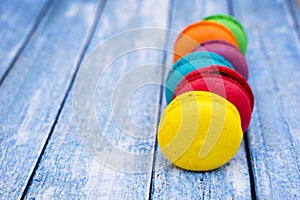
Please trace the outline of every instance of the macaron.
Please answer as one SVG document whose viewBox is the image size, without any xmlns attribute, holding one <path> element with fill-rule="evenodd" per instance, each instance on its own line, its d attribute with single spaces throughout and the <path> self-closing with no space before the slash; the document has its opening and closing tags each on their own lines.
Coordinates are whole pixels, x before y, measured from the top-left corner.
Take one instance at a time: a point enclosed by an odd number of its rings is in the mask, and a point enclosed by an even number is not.
<svg viewBox="0 0 300 200">
<path fill-rule="evenodd" d="M 241 52 L 245 55 L 247 48 L 247 36 L 245 31 L 242 25 L 233 17 L 229 15 L 221 14 L 214 14 L 216 15 L 211 15 L 204 18 L 204 20 L 213 21 L 221 24 L 225 26 L 229 29 L 231 30 L 231 31 L 234 35 L 238 43 L 239 48 Z"/>
<path fill-rule="evenodd" d="M 182 94 L 175 98 L 166 108 L 160 120 L 158 131 L 158 144 L 164 156 L 175 165 L 186 170 L 199 171 L 206 171 L 215 169 L 223 165 L 233 158 L 239 148 L 243 135 L 240 123 L 240 118 L 239 113 L 234 105 L 222 97 L 213 93 L 202 91 L 191 91 Z"/>
<path fill-rule="evenodd" d="M 199 21 L 191 24 L 186 27 L 179 35 L 175 43 L 174 48 L 174 63 L 183 56 L 184 56 L 189 53 L 199 44 L 209 40 L 223 40 L 237 47 L 238 47 L 238 43 L 235 36 L 234 35 L 228 28 L 221 24 L 217 22 L 206 20 L 202 21 Z"/>
<path fill-rule="evenodd" d="M 166 100 L 168 105 L 170 103 L 173 97 L 174 93 L 175 90 L 180 81 L 188 74 L 193 71 L 200 68 L 206 67 L 212 65 L 220 65 L 228 67 L 233 69 L 233 66 L 223 57 L 217 54 L 210 52 L 193 52 L 183 57 L 174 64 L 170 70 L 166 79 L 165 90 Z"/>
<path fill-rule="evenodd" d="M 207 51 L 212 52 L 218 54 L 222 56 L 231 63 L 235 70 L 241 74 L 247 81 L 248 79 L 248 66 L 246 60 L 244 56 L 240 51 L 240 50 L 231 44 L 225 41 L 219 40 L 211 40 L 200 44 L 192 50 L 192 52 L 201 51 Z"/>
<path fill-rule="evenodd" d="M 224 66 L 212 66 L 199 69 L 195 70 L 187 75 L 178 85 L 174 93 L 174 98 L 186 92 L 191 91 L 206 91 L 214 93 L 219 95 L 225 98 L 235 106 L 239 112 L 241 119 L 241 124 L 243 132 L 247 132 L 246 131 L 249 125 L 252 113 L 254 102 L 254 96 L 252 91 L 246 80 L 238 73 L 236 71 Z"/>
</svg>

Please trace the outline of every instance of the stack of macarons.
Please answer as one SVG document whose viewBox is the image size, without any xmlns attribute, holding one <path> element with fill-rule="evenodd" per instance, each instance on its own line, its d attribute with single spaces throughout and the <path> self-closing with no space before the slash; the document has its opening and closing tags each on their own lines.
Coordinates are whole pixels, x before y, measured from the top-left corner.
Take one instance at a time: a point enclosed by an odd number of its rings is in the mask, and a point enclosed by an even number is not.
<svg viewBox="0 0 300 200">
<path fill-rule="evenodd" d="M 196 171 L 205 171 L 215 169 L 227 163 L 237 152 L 244 134 L 249 126 L 254 103 L 254 97 L 251 88 L 247 83 L 248 75 L 248 67 L 244 56 L 246 52 L 247 44 L 247 39 L 245 31 L 241 24 L 237 20 L 231 16 L 222 14 L 215 14 L 207 17 L 200 21 L 190 24 L 181 32 L 176 41 L 174 48 L 174 63 L 167 76 L 165 87 L 165 91 L 167 106 L 161 118 L 158 129 L 158 143 L 162 152 L 167 159 L 177 166 L 184 169 Z"/>
</svg>

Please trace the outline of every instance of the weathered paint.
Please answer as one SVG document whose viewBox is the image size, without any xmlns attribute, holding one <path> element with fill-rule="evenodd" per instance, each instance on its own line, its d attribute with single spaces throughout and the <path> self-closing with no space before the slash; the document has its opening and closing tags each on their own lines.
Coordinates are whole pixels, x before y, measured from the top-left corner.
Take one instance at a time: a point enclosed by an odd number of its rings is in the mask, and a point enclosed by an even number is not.
<svg viewBox="0 0 300 200">
<path fill-rule="evenodd" d="M 1 134 L 0 147 L 0 161 L 1 165 L 0 172 L 0 185 L 1 197 L 4 199 L 16 199 L 21 196 L 27 184 L 32 173 L 53 125 L 79 59 L 94 21 L 94 17 L 99 3 L 98 1 L 62 1 L 58 0 L 53 2 L 23 51 L 19 56 L 10 72 L 0 87 L 0 130 Z M 68 10 L 70 10 L 74 4 L 78 4 L 78 13 L 72 16 L 68 15 Z"/>
<path fill-rule="evenodd" d="M 34 175 L 32 183 L 29 188 L 26 198 L 36 197 L 37 199 L 50 198 L 63 198 L 61 197 L 88 199 L 147 199 L 150 193 L 151 173 L 152 165 L 148 166 L 150 171 L 143 173 L 128 173 L 119 171 L 101 163 L 89 150 L 85 148 L 84 144 L 76 131 L 72 107 L 72 93 L 70 93 L 64 107 L 60 117 L 40 163 Z M 99 126 L 105 126 L 105 135 L 112 144 L 125 151 L 136 153 L 152 153 L 155 145 L 155 139 L 158 110 L 157 104 L 160 96 L 160 86 L 148 85 L 137 90 L 133 93 L 128 105 L 129 111 L 129 115 L 134 122 L 141 126 L 146 125 L 151 125 L 155 129 L 149 129 L 148 133 L 154 136 L 144 139 L 138 139 L 125 134 L 121 127 L 117 126 L 112 115 L 110 108 L 110 103 L 116 84 L 130 71 L 142 65 L 152 63 L 162 64 L 162 52 L 154 49 L 135 51 L 116 60 L 112 64 L 99 82 L 99 85 L 95 92 L 96 105 L 95 109 L 99 122 Z M 103 41 L 123 31 L 140 27 L 156 27 L 167 28 L 169 1 L 146 1 L 132 0 L 130 1 L 107 1 L 88 50 L 87 56 Z M 162 70 L 154 68 L 147 74 L 155 81 L 160 81 Z M 154 105 L 152 109 L 153 114 L 152 122 L 149 116 L 149 108 Z M 122 100 L 122 94 L 115 94 L 118 102 Z M 136 77 L 130 81 L 140 81 L 144 77 Z M 135 49 L 134 38 L 132 38 L 133 50 Z M 163 39 L 160 47 L 164 46 Z M 153 156 L 149 160 L 153 163 Z M 124 93 L 129 92 L 124 88 Z M 149 8 L 155 8 L 152 12 Z M 120 163 L 123 158 L 119 157 Z M 130 126 L 125 128 L 130 130 Z M 162 39 L 166 36 L 162 35 Z"/>
<path fill-rule="evenodd" d="M 252 166 L 254 174 L 254 180 L 257 199 L 299 199 L 300 195 L 300 173 L 299 169 L 300 141 L 300 134 L 299 95 L 300 86 L 299 81 L 300 74 L 299 69 L 299 58 L 300 54 L 299 41 L 294 26 L 290 5 L 285 1 L 234 1 L 233 8 L 233 12 L 245 27 L 248 34 L 249 41 L 249 45 L 247 57 L 249 65 L 250 71 L 249 81 L 253 89 L 256 100 L 252 121 L 248 135 Z"/>
<path fill-rule="evenodd" d="M 42 0 L 37 3 L 33 1 L 28 0 L 24 1 L 10 0 L 12 1 L 0 1 L 0 35 L 1 39 L 0 46 L 0 84 L 3 80 L 8 72 L 11 68 L 17 58 L 24 49 L 42 18 L 49 7 L 51 0 Z"/>
<path fill-rule="evenodd" d="M 38 4 L 30 0 L 19 2 L 17 8 L 14 0 L 0 3 L 1 16 L 0 31 L 11 30 L 11 35 L 1 35 L 0 76 L 10 67 L 11 71 L 6 76 L 0 87 L 0 199 L 17 199 L 23 195 L 27 199 L 145 199 L 252 199 L 251 192 L 259 199 L 298 199 L 300 195 L 299 157 L 300 153 L 299 100 L 299 81 L 300 73 L 298 67 L 299 49 L 299 12 L 294 1 L 225 1 L 221 0 L 207 1 L 137 1 L 108 1 L 104 7 L 103 1 L 61 1 L 57 0 L 50 4 L 44 1 Z M 249 144 L 251 169 L 249 170 L 244 142 L 237 154 L 229 163 L 217 170 L 203 173 L 185 171 L 170 165 L 160 153 L 150 158 L 155 171 L 136 174 L 121 172 L 104 165 L 85 147 L 75 128 L 72 107 L 72 93 L 69 89 L 83 56 L 88 56 L 99 43 L 123 31 L 140 27 L 155 27 L 168 28 L 180 31 L 188 24 L 200 19 L 205 16 L 220 12 L 234 14 L 246 28 L 249 44 L 246 56 L 250 70 L 249 82 L 253 89 L 256 99 L 255 107 L 250 127 L 246 136 Z M 95 92 L 96 105 L 95 109 L 100 125 L 105 127 L 105 135 L 116 146 L 125 151 L 136 153 L 159 151 L 159 148 L 155 149 L 155 127 L 158 120 L 158 114 L 165 106 L 164 96 L 160 96 L 160 87 L 151 85 L 140 88 L 133 93 L 128 105 L 129 117 L 140 126 L 153 126 L 146 132 L 154 137 L 139 139 L 125 134 L 122 128 L 130 129 L 130 127 L 119 127 L 115 122 L 107 100 L 111 98 L 116 85 L 128 72 L 143 64 L 155 63 L 171 65 L 173 55 L 169 54 L 164 58 L 163 52 L 152 49 L 133 52 L 116 60 L 105 74 Z M 153 80 L 160 81 L 162 75 L 166 74 L 163 69 L 153 70 L 148 74 Z M 171 35 L 161 46 L 173 46 L 175 38 Z M 115 94 L 117 102 L 121 102 L 122 94 Z M 132 82 L 139 81 L 144 77 L 137 77 Z M 8 17 L 8 13 L 15 13 L 15 17 Z M 92 28 L 98 20 L 95 32 Z M 161 110 L 158 105 L 162 100 Z M 249 181 L 253 175 L 254 182 Z"/>
</svg>

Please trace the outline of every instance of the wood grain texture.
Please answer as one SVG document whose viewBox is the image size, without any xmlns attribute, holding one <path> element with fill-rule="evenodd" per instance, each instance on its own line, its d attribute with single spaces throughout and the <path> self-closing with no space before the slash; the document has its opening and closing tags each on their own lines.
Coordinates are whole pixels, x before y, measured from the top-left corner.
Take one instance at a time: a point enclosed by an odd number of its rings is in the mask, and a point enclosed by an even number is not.
<svg viewBox="0 0 300 200">
<path fill-rule="evenodd" d="M 299 68 L 299 39 L 295 30 L 291 9 L 285 1 L 246 1 L 245 2 L 235 1 L 233 10 L 238 19 L 243 23 L 248 33 L 249 43 L 248 58 L 250 70 L 250 82 L 253 88 L 256 99 L 255 108 L 248 136 L 250 148 L 252 165 L 254 172 L 255 185 L 256 195 L 258 199 L 299 199 L 300 195 L 300 173 L 299 169 L 300 141 L 300 117 L 299 115 L 300 109 L 298 104 L 300 100 L 299 93 L 300 89 L 299 80 L 300 75 Z"/>
<path fill-rule="evenodd" d="M 42 0 L 37 3 L 33 1 L 28 0 L 24 1 L 10 0 L 12 1 L 0 1 L 0 34 L 1 38 L 0 47 L 0 81 L 6 72 L 13 63 L 16 58 L 20 53 L 29 40 L 31 35 L 34 31 L 37 25 L 41 19 L 48 8 L 51 1 L 46 0 Z"/>
<path fill-rule="evenodd" d="M 299 161 L 300 149 L 299 80 L 300 34 L 300 13 L 295 0 L 279 1 L 231 1 L 215 0 L 167 1 L 151 0 L 109 1 L 104 5 L 104 1 L 96 0 L 54 0 L 48 11 L 47 2 L 43 1 L 39 4 L 33 1 L 12 1 L 0 1 L 0 78 L 13 61 L 13 67 L 0 86 L 0 199 L 18 199 L 22 196 L 26 199 L 216 199 L 252 199 L 249 173 L 253 173 L 255 196 L 259 199 L 300 199 L 300 175 Z M 237 154 L 229 163 L 217 170 L 201 173 L 181 170 L 168 163 L 155 144 L 155 136 L 159 113 L 166 105 L 164 96 L 159 96 L 162 88 L 155 84 L 143 85 L 135 90 L 129 90 L 129 86 L 147 79 L 160 83 L 165 72 L 163 68 L 151 68 L 151 64 L 158 65 L 166 63 L 169 68 L 172 62 L 172 55 L 157 49 L 136 49 L 141 43 L 133 36 L 127 38 L 133 50 L 115 59 L 99 80 L 95 93 L 95 112 L 99 125 L 104 128 L 104 135 L 115 147 L 135 155 L 145 153 L 151 154 L 146 163 L 148 172 L 140 173 L 122 172 L 103 162 L 84 142 L 75 127 L 77 117 L 74 113 L 72 91 L 68 90 L 73 83 L 73 78 L 83 56 L 88 57 L 100 43 L 121 32 L 140 27 L 161 27 L 181 31 L 186 25 L 210 14 L 230 12 L 235 15 L 247 30 L 249 44 L 246 56 L 250 69 L 249 81 L 255 93 L 255 107 L 247 137 L 249 144 L 252 171 L 248 169 L 245 145 L 243 141 Z M 163 35 L 155 43 L 172 48 L 176 37 Z M 148 67 L 147 74 L 135 74 L 137 69 L 143 66 Z M 115 42 L 109 50 L 124 46 L 127 42 Z M 111 158 L 123 164 L 126 160 L 121 155 Z M 104 6 L 104 10 L 94 33 L 93 28 Z M 141 132 L 134 130 L 132 124 L 143 127 Z M 88 117 L 84 104 L 81 108 L 82 115 Z M 116 117 L 125 116 L 120 125 L 116 121 Z M 41 15 L 41 9 L 46 9 L 45 16 Z M 131 98 L 123 99 L 129 92 Z"/>
<path fill-rule="evenodd" d="M 61 115 L 31 184 L 25 199 L 37 198 L 42 200 L 45 196 L 51 199 L 69 198 L 88 199 L 145 199 L 149 197 L 153 156 L 149 158 L 151 165 L 147 166 L 150 171 L 142 173 L 128 173 L 116 170 L 110 166 L 104 165 L 87 149 L 76 131 L 72 107 L 72 95 L 69 95 Z M 162 64 L 162 51 L 148 49 L 135 50 L 139 45 L 135 37 L 127 38 L 132 44 L 133 51 L 115 60 L 104 74 L 95 92 L 96 105 L 95 110 L 100 126 L 105 127 L 105 135 L 111 143 L 124 151 L 135 153 L 152 153 L 154 149 L 158 109 L 156 105 L 159 101 L 160 87 L 156 85 L 148 85 L 141 87 L 135 91 L 128 91 L 125 86 L 121 93 L 113 94 L 116 84 L 138 67 L 152 63 Z M 104 40 L 123 31 L 139 27 L 167 27 L 169 1 L 147 1 L 131 0 L 129 1 L 107 1 L 89 49 L 89 54 Z M 132 92 L 131 97 L 128 101 L 129 119 L 141 126 L 149 126 L 145 130 L 145 134 L 150 134 L 148 138 L 143 139 L 130 135 L 126 135 L 124 130 L 129 128 L 130 134 L 139 134 L 132 131 L 128 125 L 118 126 L 114 120 L 110 108 L 110 104 L 114 94 L 117 101 L 117 106 L 127 106 L 122 98 L 127 92 Z M 160 81 L 162 69 L 152 68 L 146 76 L 154 81 Z M 134 76 L 128 81 L 135 83 L 145 78 L 142 76 Z M 161 35 L 161 40 L 157 41 L 163 48 L 165 35 Z M 124 158 L 116 157 L 121 163 Z M 115 43 L 114 45 L 125 45 L 122 43 Z M 86 115 L 83 110 L 82 114 Z"/>
<path fill-rule="evenodd" d="M 99 2 L 95 0 L 87 1 L 65 1 L 57 0 L 51 4 L 51 6 L 36 31 L 31 37 L 30 41 L 16 62 L 14 66 L 0 88 L 0 161 L 1 165 L 0 174 L 0 190 L 2 199 L 18 199 L 22 194 L 32 172 L 49 134 L 61 104 L 79 60 L 80 55 L 83 50 L 90 29 L 93 24 Z"/>
<path fill-rule="evenodd" d="M 224 166 L 216 170 L 209 172 L 190 172 L 177 168 L 172 165 L 165 167 L 158 167 L 164 165 L 165 159 L 160 153 L 155 159 L 156 170 L 154 173 L 152 183 L 151 198 L 154 199 L 235 199 L 251 199 L 251 194 L 249 174 L 246 156 L 244 143 L 242 142 L 240 149 L 234 158 Z M 178 0 L 173 3 L 172 18 L 170 28 L 175 30 L 180 31 L 190 23 L 194 22 L 208 15 L 218 13 L 228 13 L 226 1 L 182 1 Z M 175 38 L 170 38 L 168 45 L 174 46 Z M 167 63 L 171 66 L 172 55 L 169 55 Z"/>
</svg>

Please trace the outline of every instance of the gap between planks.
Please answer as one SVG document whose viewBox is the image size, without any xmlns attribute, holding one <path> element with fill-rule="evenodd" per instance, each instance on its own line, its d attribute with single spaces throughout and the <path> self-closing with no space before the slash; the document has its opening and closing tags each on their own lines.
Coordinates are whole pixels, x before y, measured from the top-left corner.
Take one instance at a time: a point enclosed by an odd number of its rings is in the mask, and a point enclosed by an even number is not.
<svg viewBox="0 0 300 200">
<path fill-rule="evenodd" d="M 288 11 L 290 11 L 287 13 L 291 15 L 290 16 L 293 22 L 294 28 L 295 28 L 298 39 L 300 42 L 300 28 L 299 19 L 297 17 L 297 8 L 299 12 L 299 5 L 297 5 L 297 3 L 293 0 L 286 0 L 285 3 L 286 6 Z"/>
<path fill-rule="evenodd" d="M 20 56 L 30 40 L 31 39 L 40 23 L 46 14 L 54 0 L 48 0 L 43 7 L 39 13 L 36 19 L 32 28 L 28 33 L 28 34 L 18 50 L 17 51 L 15 55 L 13 56 L 12 60 L 3 74 L 1 78 L 0 76 L 0 88 L 2 84 L 7 76 L 10 72 L 14 66 L 19 57 Z"/>
<path fill-rule="evenodd" d="M 251 194 L 252 199 L 257 199 L 255 183 L 254 177 L 254 173 L 251 161 L 251 154 L 249 146 L 249 140 L 248 136 L 249 132 L 247 131 L 244 136 L 245 147 L 246 157 L 249 173 L 250 184 Z M 234 15 L 233 0 L 227 0 L 227 6 L 229 15 L 235 16 Z"/>
<path fill-rule="evenodd" d="M 159 106 L 160 104 L 157 114 L 157 122 L 156 127 L 158 127 L 160 120 L 159 120 L 161 116 L 162 110 L 163 108 L 162 107 L 164 95 L 164 78 L 166 74 L 166 68 L 164 67 L 163 68 L 161 76 L 161 82 L 159 98 Z M 152 199 L 152 187 L 154 183 L 153 180 L 154 180 L 155 172 L 154 174 L 155 168 L 155 166 L 156 154 L 154 153 L 152 165 L 152 169 L 150 177 L 149 191 L 149 195 L 148 199 Z M 168 10 L 167 29 L 169 30 L 171 29 L 172 19 L 173 15 L 172 14 L 174 2 L 174 0 L 170 0 Z M 162 66 L 167 66 L 167 57 L 168 52 L 165 50 L 163 51 L 162 56 Z M 167 49 L 169 44 L 169 34 L 167 30 L 165 38 L 164 50 Z M 155 139 L 155 140 L 154 150 L 155 152 L 158 147 L 157 136 Z"/>
</svg>

